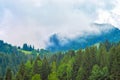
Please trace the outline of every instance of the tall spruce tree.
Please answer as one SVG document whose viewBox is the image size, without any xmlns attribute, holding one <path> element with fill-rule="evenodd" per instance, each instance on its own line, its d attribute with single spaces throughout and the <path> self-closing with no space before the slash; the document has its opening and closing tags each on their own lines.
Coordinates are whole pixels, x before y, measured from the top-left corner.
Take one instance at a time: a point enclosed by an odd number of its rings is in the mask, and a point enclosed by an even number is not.
<svg viewBox="0 0 120 80">
<path fill-rule="evenodd" d="M 46 57 L 45 56 L 42 63 L 41 76 L 42 80 L 47 80 L 48 78 L 48 76 L 50 72 L 50 67 Z"/>
<path fill-rule="evenodd" d="M 24 63 L 21 63 L 20 67 L 19 68 L 18 72 L 16 76 L 16 80 L 26 80 L 27 76 L 25 75 L 27 75 Z"/>
<path fill-rule="evenodd" d="M 7 68 L 6 75 L 5 76 L 5 80 L 12 80 L 12 72 L 10 68 Z"/>
<path fill-rule="evenodd" d="M 48 80 L 59 80 L 57 74 L 56 62 L 53 62 L 51 67 L 51 69 L 52 67 L 51 72 L 48 77 Z"/>
<path fill-rule="evenodd" d="M 110 71 L 110 78 L 113 80 L 119 80 L 120 78 L 120 45 L 116 46 L 115 46 L 111 48 L 110 53 L 109 59 L 110 63 L 109 67 Z"/>
<path fill-rule="evenodd" d="M 39 55 L 38 57 L 37 55 L 37 57 L 33 65 L 33 70 L 32 68 L 33 72 L 33 76 L 35 74 L 41 74 L 42 72 L 41 73 L 42 66 L 42 62 Z"/>
</svg>

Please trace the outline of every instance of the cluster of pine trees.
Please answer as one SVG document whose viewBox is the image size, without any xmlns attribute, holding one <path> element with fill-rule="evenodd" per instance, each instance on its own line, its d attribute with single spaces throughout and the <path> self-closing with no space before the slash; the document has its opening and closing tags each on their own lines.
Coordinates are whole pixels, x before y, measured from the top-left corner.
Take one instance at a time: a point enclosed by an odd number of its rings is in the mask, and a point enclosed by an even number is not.
<svg viewBox="0 0 120 80">
<path fill-rule="evenodd" d="M 9 70 L 12 70 L 12 75 L 15 75 L 19 68 L 19 66 L 22 62 L 25 63 L 26 63 L 27 60 L 32 56 L 33 59 L 36 55 L 37 54 L 32 55 L 34 54 L 29 55 L 25 55 L 22 51 L 23 50 L 21 50 L 15 46 L 13 46 L 10 44 L 3 42 L 5 41 L 0 40 L 0 80 L 3 80 L 3 75 L 4 77 L 6 73 L 6 69 L 9 68 Z M 36 52 L 35 50 L 34 52 Z"/>
<path fill-rule="evenodd" d="M 6 70 L 9 66 L 10 68 L 13 72 L 14 75 L 17 71 L 18 69 L 18 67 L 22 61 L 25 62 L 28 60 L 27 56 L 21 52 L 19 51 L 18 50 L 16 46 L 11 46 L 13 45 L 3 42 L 5 41 L 0 40 L 0 78 L 3 77 L 6 72 Z"/>
<path fill-rule="evenodd" d="M 13 71 L 9 68 L 8 68 L 4 77 L 2 77 L 6 80 L 120 80 L 120 43 L 114 44 L 107 42 L 99 44 L 101 45 L 98 46 L 100 47 L 94 46 L 84 49 L 76 50 L 70 50 L 66 52 L 60 52 L 56 54 L 54 54 L 50 57 L 48 57 L 44 56 L 44 58 L 39 55 L 35 58 L 37 59 L 32 59 L 32 58 L 26 61 L 28 62 L 24 63 L 21 63 L 17 72 L 14 76 L 13 73 Z M 2 80 L 2 78 L 0 79 Z"/>
</svg>

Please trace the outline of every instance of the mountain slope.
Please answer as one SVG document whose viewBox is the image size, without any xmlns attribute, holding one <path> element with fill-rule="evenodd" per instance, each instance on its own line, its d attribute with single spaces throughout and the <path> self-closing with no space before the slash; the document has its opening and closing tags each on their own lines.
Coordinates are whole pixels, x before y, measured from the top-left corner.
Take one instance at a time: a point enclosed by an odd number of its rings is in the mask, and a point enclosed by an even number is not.
<svg viewBox="0 0 120 80">
<path fill-rule="evenodd" d="M 99 24 L 95 23 L 92 25 L 99 29 L 100 33 L 98 34 L 94 34 L 92 33 L 88 35 L 84 36 L 79 36 L 73 39 L 66 39 L 66 42 L 68 43 L 64 43 L 63 45 L 63 43 L 60 39 L 60 37 L 56 34 L 52 35 L 49 40 L 50 44 L 50 45 L 47 46 L 46 49 L 52 51 L 52 52 L 61 51 L 65 51 L 71 49 L 76 49 L 74 50 L 81 48 L 85 48 L 92 45 L 97 43 L 106 41 L 107 40 L 111 42 L 116 42 L 120 41 L 120 30 L 117 28 L 109 24 Z"/>
</svg>

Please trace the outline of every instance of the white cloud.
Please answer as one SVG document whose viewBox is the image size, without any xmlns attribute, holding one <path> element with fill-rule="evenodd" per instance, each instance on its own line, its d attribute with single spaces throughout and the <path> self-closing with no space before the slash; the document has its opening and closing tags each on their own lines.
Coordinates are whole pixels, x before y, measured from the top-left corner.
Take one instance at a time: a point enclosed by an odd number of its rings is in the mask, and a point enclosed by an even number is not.
<svg viewBox="0 0 120 80">
<path fill-rule="evenodd" d="M 6 41 L 16 45 L 21 45 L 26 42 L 34 45 L 37 47 L 44 47 L 45 45 L 45 44 L 50 36 L 55 33 L 59 33 L 62 37 L 66 36 L 69 38 L 73 38 L 79 35 L 83 35 L 84 32 L 94 32 L 98 31 L 96 29 L 89 26 L 89 24 L 95 19 L 92 17 L 96 17 L 96 12 L 98 12 L 100 14 L 104 11 L 103 15 L 99 15 L 98 17 L 101 22 L 105 20 L 111 16 L 108 11 L 104 10 L 105 7 L 106 9 L 107 1 L 101 0 L 16 0 L 4 0 L 3 2 L 2 0 L 2 5 L 4 4 L 3 8 L 2 6 L 3 11 L 2 22 L 0 22 L 0 29 L 1 27 L 3 28 L 1 32 L 1 29 L 0 32 L 2 35 L 4 34 L 7 36 L 0 36 L 0 39 L 4 39 Z M 111 5 L 111 0 L 109 2 Z M 97 11 L 100 10 L 101 8 L 101 11 Z M 112 19 L 109 20 L 112 21 Z M 1 6 L 1 2 L 0 4 Z"/>
<path fill-rule="evenodd" d="M 98 10 L 98 14 L 97 12 L 98 16 L 95 22 L 98 23 L 102 24 L 103 23 L 107 23 L 111 21 L 111 16 L 110 12 L 103 10 Z"/>
<path fill-rule="evenodd" d="M 97 17 L 95 22 L 98 23 L 106 23 L 111 24 L 116 27 L 120 29 L 120 22 L 119 24 L 120 20 L 120 4 L 119 0 L 117 0 L 113 2 L 114 6 L 115 7 L 110 10 L 101 9 L 100 8 L 97 12 L 98 17 Z"/>
</svg>

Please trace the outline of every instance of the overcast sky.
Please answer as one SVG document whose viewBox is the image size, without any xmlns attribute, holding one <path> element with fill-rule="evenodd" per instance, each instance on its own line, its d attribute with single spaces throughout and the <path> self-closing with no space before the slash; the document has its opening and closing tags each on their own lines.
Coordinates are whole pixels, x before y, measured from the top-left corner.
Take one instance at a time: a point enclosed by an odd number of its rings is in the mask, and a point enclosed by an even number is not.
<svg viewBox="0 0 120 80">
<path fill-rule="evenodd" d="M 20 46 L 24 43 L 32 44 L 33 45 L 37 48 L 43 48 L 45 47 L 50 36 L 55 33 L 62 35 L 60 36 L 65 36 L 69 38 L 73 38 L 79 35 L 82 35 L 82 32 L 86 31 L 89 32 L 95 32 L 98 30 L 90 26 L 90 24 L 94 22 L 101 23 L 110 23 L 115 26 L 119 28 L 120 28 L 119 23 L 116 23 L 120 21 L 120 1 L 118 0 L 0 0 L 0 40 L 3 40 L 14 45 L 20 45 Z"/>
</svg>

